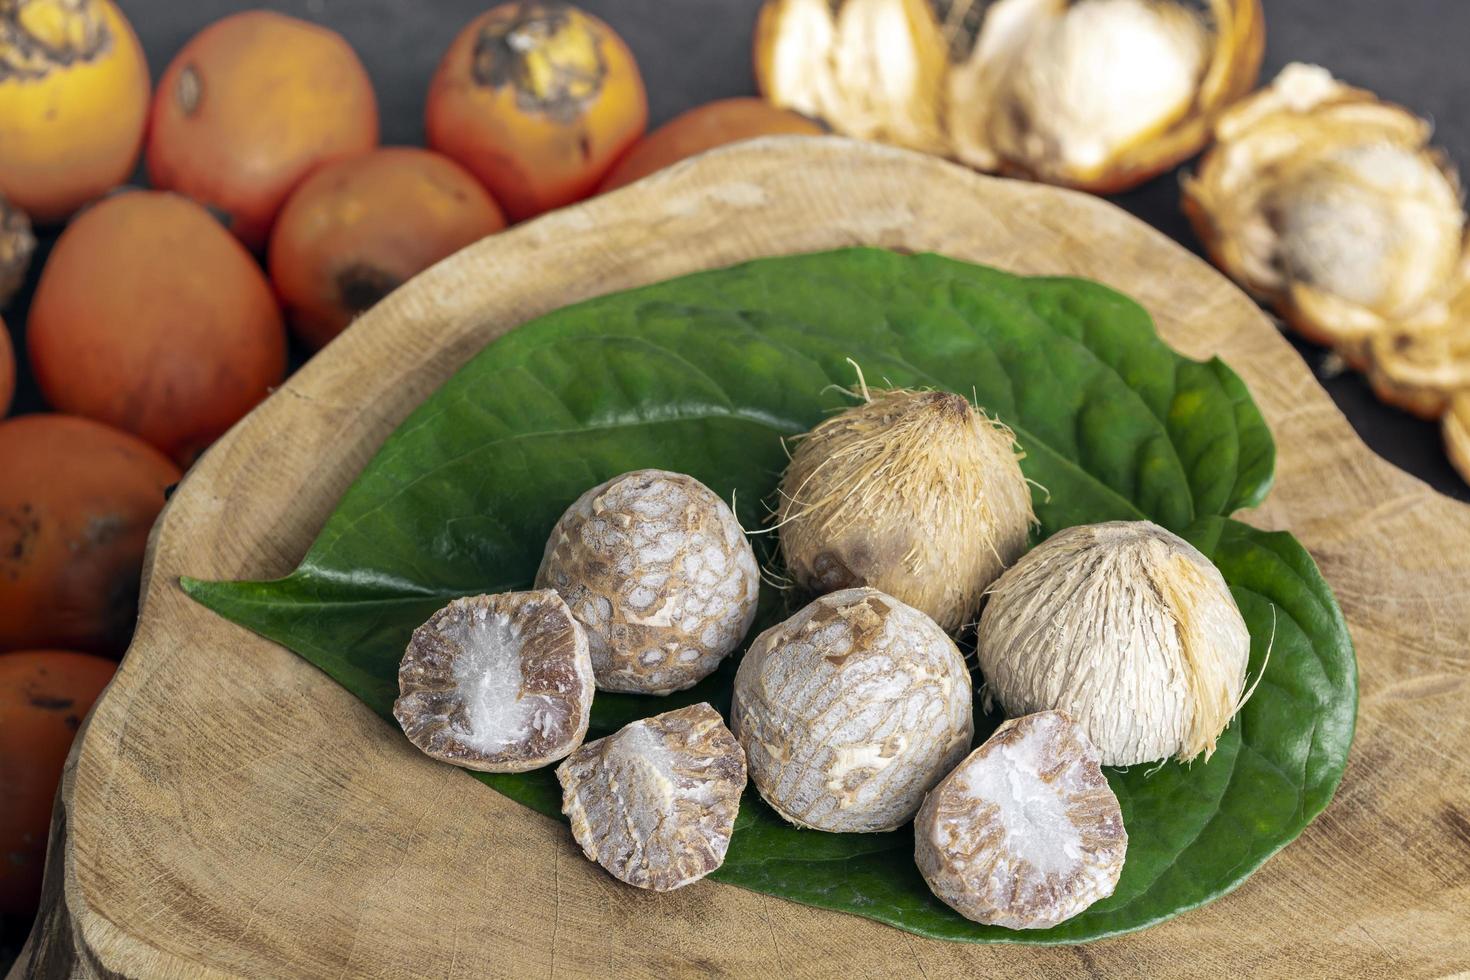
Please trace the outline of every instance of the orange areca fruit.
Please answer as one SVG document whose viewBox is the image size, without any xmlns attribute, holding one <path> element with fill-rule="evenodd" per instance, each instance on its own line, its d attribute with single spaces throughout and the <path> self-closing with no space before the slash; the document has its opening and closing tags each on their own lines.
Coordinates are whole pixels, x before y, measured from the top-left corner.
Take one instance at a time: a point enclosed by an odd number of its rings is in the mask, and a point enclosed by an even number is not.
<svg viewBox="0 0 1470 980">
<path fill-rule="evenodd" d="M 139 580 L 147 536 L 165 501 L 165 490 L 180 479 L 179 469 L 153 448 L 130 435 L 86 419 L 44 414 L 20 416 L 0 423 L 0 583 L 0 650 L 56 646 L 113 654 L 121 653 L 128 641 L 136 609 Z"/>
<path fill-rule="evenodd" d="M 777 107 L 762 99 L 751 97 L 740 97 L 715 101 L 686 111 L 638 141 L 607 175 L 599 190 L 604 192 L 633 182 L 679 161 L 719 146 L 768 135 L 823 135 L 826 131 L 820 124 L 795 112 Z"/>
<path fill-rule="evenodd" d="M 0 0 L 0 192 L 39 223 L 62 221 L 82 205 L 126 180 L 136 165 L 148 110 L 149 74 L 141 46 L 129 23 L 111 0 Z"/>
<path fill-rule="evenodd" d="M 646 91 L 633 55 L 621 38 L 602 21 L 565 3 L 526 0 L 497 6 L 470 23 L 453 42 L 434 75 L 428 98 L 426 124 L 429 145 L 458 161 L 475 174 L 515 221 L 588 197 L 617 158 L 644 132 L 647 120 Z"/>
<path fill-rule="evenodd" d="M 251 249 L 263 249 L 272 223 L 290 192 L 315 166 L 372 148 L 378 141 L 378 113 L 371 81 L 356 54 L 340 35 L 324 27 L 270 11 L 254 10 L 226 17 L 204 29 L 181 49 L 162 76 L 153 106 L 147 153 L 148 174 L 154 187 L 179 191 L 223 213 L 231 230 Z"/>
<path fill-rule="evenodd" d="M 445 156 L 421 149 L 391 146 L 324 166 L 301 184 L 289 199 L 274 228 L 269 251 L 270 275 L 297 334 L 313 348 L 320 348 L 344 329 L 355 317 L 414 275 L 443 258 L 506 226 L 501 210 L 471 174 Z"/>
<path fill-rule="evenodd" d="M 28 342 L 31 366 L 46 400 L 59 411 L 93 418 L 139 436 L 185 465 L 260 401 L 283 377 L 286 364 L 286 336 L 275 299 L 255 260 L 200 205 L 168 192 L 133 191 L 108 198 L 80 214 L 61 235 L 43 271 L 30 308 Z"/>
<path fill-rule="evenodd" d="M 0 913 L 25 917 L 33 912 L 40 894 L 53 802 L 71 744 L 83 719 L 114 673 L 116 664 L 98 657 L 69 651 L 37 650 L 0 655 L 0 799 L 6 802 L 0 809 Z"/>
</svg>

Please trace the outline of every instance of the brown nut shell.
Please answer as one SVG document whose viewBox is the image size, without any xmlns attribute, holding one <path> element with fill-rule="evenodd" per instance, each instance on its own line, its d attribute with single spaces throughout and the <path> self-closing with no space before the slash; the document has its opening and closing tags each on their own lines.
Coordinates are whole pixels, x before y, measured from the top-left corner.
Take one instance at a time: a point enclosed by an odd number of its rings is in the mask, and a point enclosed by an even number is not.
<svg viewBox="0 0 1470 980">
<path fill-rule="evenodd" d="M 414 632 L 399 671 L 400 694 L 393 711 L 409 740 L 430 757 L 474 770 L 490 772 L 519 772 L 538 768 L 567 755 L 583 741 L 589 722 L 594 683 L 586 636 L 556 592 L 547 590 L 461 598 L 448 604 Z"/>
<path fill-rule="evenodd" d="M 691 476 L 648 468 L 627 473 L 588 490 L 568 508 L 551 532 L 536 579 L 537 587 L 556 589 L 587 632 L 599 690 L 665 695 L 691 686 L 714 671 L 739 645 L 754 620 L 760 577 L 754 554 L 735 515 L 721 498 Z"/>
<path fill-rule="evenodd" d="M 583 745 L 555 770 L 563 789 L 563 811 L 570 819 L 572 834 L 587 856 L 626 884 L 655 891 L 671 891 L 703 878 L 724 862 L 746 781 L 746 765 L 742 749 L 711 705 L 700 703 L 629 724 L 611 736 Z"/>
<path fill-rule="evenodd" d="M 1007 721 L 928 793 L 915 821 L 915 860 L 935 896 L 972 921 L 1015 929 L 1046 928 L 1072 917 L 1114 891 L 1126 858 L 1127 838 L 1119 803 L 1101 770 L 1098 753 L 1079 726 L 1062 712 L 1048 711 Z"/>
<path fill-rule="evenodd" d="M 793 825 L 834 832 L 879 832 L 895 829 L 914 816 L 927 790 L 966 753 L 973 734 L 973 690 L 965 661 L 949 636 L 924 614 L 876 590 L 862 587 L 824 595 L 784 622 L 762 633 L 743 657 L 733 686 L 732 727 L 746 752 L 751 778 L 767 803 Z"/>
</svg>

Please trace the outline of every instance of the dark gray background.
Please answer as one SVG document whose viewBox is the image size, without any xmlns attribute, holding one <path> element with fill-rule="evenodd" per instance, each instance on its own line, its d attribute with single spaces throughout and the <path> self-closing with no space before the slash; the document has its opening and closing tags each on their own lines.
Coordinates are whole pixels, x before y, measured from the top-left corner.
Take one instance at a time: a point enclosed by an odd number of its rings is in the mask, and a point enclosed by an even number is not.
<svg viewBox="0 0 1470 980">
<path fill-rule="evenodd" d="M 1345 79 L 1401 102 L 1438 122 L 1438 141 L 1460 162 L 1470 161 L 1470 72 L 1465 69 L 1465 44 L 1470 35 L 1470 5 L 1459 0 L 1265 0 L 1268 42 L 1264 78 L 1292 59 L 1321 63 Z M 760 0 L 581 0 L 581 5 L 613 24 L 635 51 L 649 90 L 653 126 L 689 106 L 716 98 L 754 92 L 750 61 L 751 32 Z M 289 0 L 261 4 L 329 25 L 344 34 L 361 55 L 377 87 L 385 143 L 423 143 L 422 108 L 428 80 L 442 51 L 465 23 L 491 4 L 484 0 Z M 1323 350 L 1293 341 L 1367 442 L 1379 453 L 1447 493 L 1470 501 L 1470 491 L 1448 464 L 1441 449 L 1438 427 L 1379 404 L 1357 375 L 1323 376 Z M 177 49 L 201 27 L 248 4 L 223 0 L 119 0 L 143 41 L 156 80 Z M 1178 175 L 1168 174 L 1118 199 L 1118 203 L 1193 249 L 1198 249 L 1178 208 Z M 39 410 L 42 403 L 23 370 L 17 410 Z M 13 333 L 21 333 L 26 296 L 6 315 Z"/>
</svg>

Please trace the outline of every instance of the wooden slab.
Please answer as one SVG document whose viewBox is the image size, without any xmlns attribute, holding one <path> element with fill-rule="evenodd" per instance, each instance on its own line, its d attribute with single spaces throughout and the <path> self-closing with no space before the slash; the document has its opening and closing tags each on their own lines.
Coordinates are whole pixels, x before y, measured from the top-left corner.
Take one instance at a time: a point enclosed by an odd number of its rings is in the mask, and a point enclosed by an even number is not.
<svg viewBox="0 0 1470 980">
<path fill-rule="evenodd" d="M 79 741 L 63 781 L 43 920 L 17 969 L 21 975 L 251 976 L 804 976 L 1158 974 L 1307 976 L 1441 974 L 1470 966 L 1470 804 L 1466 768 L 1470 753 L 1470 512 L 1369 453 L 1285 341 L 1247 298 L 1187 251 L 1105 202 L 1047 187 L 989 179 L 929 158 L 845 140 L 785 139 L 748 144 L 702 157 L 630 188 L 491 238 L 446 261 L 390 297 L 220 442 L 191 473 L 162 516 L 151 548 L 141 623 L 131 652 Z M 177 588 L 177 576 L 272 578 L 293 568 L 344 489 L 399 420 L 486 342 L 530 318 L 577 299 L 749 258 L 863 243 L 946 254 L 1022 272 L 1082 274 L 1123 289 L 1144 303 L 1172 344 L 1194 357 L 1219 352 L 1248 381 L 1280 445 L 1277 488 L 1251 522 L 1296 531 L 1340 596 L 1358 648 L 1363 693 L 1357 743 L 1338 798 L 1318 822 L 1232 896 L 1141 933 L 1077 948 L 983 947 L 923 940 L 885 926 L 708 882 L 662 897 L 625 888 L 582 859 L 563 827 L 418 754 L 405 739 L 306 662 L 191 603 Z"/>
</svg>

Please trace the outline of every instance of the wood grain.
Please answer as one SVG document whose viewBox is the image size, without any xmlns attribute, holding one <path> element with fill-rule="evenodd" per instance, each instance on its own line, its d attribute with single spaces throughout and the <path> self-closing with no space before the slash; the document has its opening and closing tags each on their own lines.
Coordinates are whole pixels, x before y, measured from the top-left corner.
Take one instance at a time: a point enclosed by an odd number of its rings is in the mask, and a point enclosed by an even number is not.
<svg viewBox="0 0 1470 980">
<path fill-rule="evenodd" d="M 373 310 L 210 451 L 177 492 L 154 531 L 140 627 L 129 655 L 74 748 L 58 806 L 45 916 L 16 969 L 19 976 L 623 976 L 1156 975 L 1396 976 L 1442 974 L 1470 967 L 1466 908 L 1470 903 L 1470 711 L 1470 512 L 1370 454 L 1271 323 L 1227 281 L 1166 238 L 1102 201 L 1052 188 L 982 177 L 931 158 L 846 140 L 781 138 L 716 151 L 625 189 L 488 239 L 428 271 Z M 1279 442 L 1278 486 L 1250 522 L 1297 533 L 1338 593 L 1358 648 L 1362 694 L 1357 744 L 1338 798 L 1309 830 L 1231 896 L 1144 932 L 1077 948 L 980 947 L 923 940 L 887 927 L 709 882 L 663 896 L 625 888 L 579 856 L 565 829 L 414 751 L 405 739 L 306 662 L 191 603 L 177 588 L 177 576 L 272 578 L 292 569 L 345 488 L 395 425 L 477 349 L 521 322 L 578 299 L 745 259 L 854 244 L 934 251 L 1025 273 L 1067 273 L 1095 278 L 1130 293 L 1154 314 L 1167 341 L 1191 356 L 1222 355 L 1248 382 Z"/>
</svg>

